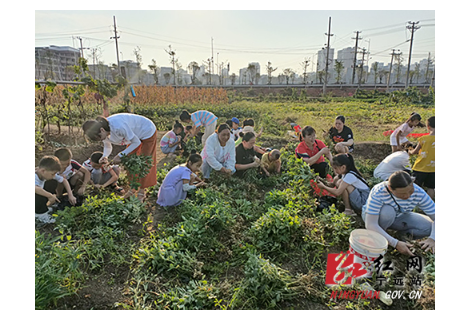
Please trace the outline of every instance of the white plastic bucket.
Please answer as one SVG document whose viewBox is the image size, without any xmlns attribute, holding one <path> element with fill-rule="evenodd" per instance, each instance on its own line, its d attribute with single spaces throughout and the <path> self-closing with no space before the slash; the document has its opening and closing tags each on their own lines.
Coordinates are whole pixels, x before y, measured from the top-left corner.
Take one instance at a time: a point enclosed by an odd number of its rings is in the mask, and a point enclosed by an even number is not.
<svg viewBox="0 0 470 320">
<path fill-rule="evenodd" d="M 362 277 L 372 277 L 374 270 L 374 266 L 373 261 L 382 254 L 384 256 L 387 250 L 388 243 L 384 236 L 374 231 L 369 230 L 365 229 L 356 229 L 351 232 L 349 239 L 350 245 L 349 252 L 354 255 L 354 263 L 358 263 L 364 266 L 364 269 L 367 269 L 368 272 Z"/>
</svg>

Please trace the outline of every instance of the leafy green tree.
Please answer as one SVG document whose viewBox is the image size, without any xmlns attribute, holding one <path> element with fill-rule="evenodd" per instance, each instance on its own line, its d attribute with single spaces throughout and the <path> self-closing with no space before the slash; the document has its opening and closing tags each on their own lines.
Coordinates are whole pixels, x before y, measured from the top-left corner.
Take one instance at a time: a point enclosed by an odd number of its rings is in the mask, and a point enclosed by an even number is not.
<svg viewBox="0 0 470 320">
<path fill-rule="evenodd" d="M 155 85 L 158 85 L 158 74 L 160 69 L 158 67 L 155 59 L 152 59 L 152 64 L 147 66 L 149 67 L 149 69 L 153 72 L 153 76 L 155 83 Z"/>
<path fill-rule="evenodd" d="M 342 76 L 342 73 L 344 69 L 344 62 L 336 59 L 335 61 L 334 68 L 336 75 L 336 84 L 339 84 L 341 80 Z"/>
<path fill-rule="evenodd" d="M 277 68 L 273 68 L 271 62 L 268 61 L 268 63 L 266 67 L 267 74 L 268 78 L 268 83 L 266 84 L 270 85 L 273 83 L 271 83 L 272 81 L 272 73 L 277 70 Z"/>
</svg>

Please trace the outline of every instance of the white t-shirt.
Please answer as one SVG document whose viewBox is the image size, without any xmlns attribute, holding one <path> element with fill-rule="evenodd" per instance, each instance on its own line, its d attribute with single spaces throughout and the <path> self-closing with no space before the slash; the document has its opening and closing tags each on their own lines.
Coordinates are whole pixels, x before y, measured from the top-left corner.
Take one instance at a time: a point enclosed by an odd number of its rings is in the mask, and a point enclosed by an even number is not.
<svg viewBox="0 0 470 320">
<path fill-rule="evenodd" d="M 396 146 L 397 135 L 398 131 L 402 131 L 401 132 L 399 136 L 399 143 L 401 144 L 408 141 L 409 140 L 405 137 L 410 133 L 411 133 L 414 128 L 409 126 L 408 123 L 405 122 L 396 129 L 393 132 L 390 137 L 390 139 L 391 145 Z"/>
<path fill-rule="evenodd" d="M 239 133 L 244 129 L 240 127 L 236 128 L 238 129 L 232 129 L 233 136 L 234 140 L 240 139 L 239 138 Z"/>
<path fill-rule="evenodd" d="M 206 141 L 206 143 L 201 153 L 203 160 L 207 162 L 214 170 L 219 171 L 223 167 L 230 169 L 233 172 L 235 172 L 235 165 L 236 157 L 235 146 L 235 142 L 231 139 L 227 140 L 226 146 L 222 147 L 219 142 L 217 133 L 213 133 Z"/>
<path fill-rule="evenodd" d="M 388 180 L 389 176 L 393 173 L 397 171 L 406 170 L 411 170 L 410 159 L 409 155 L 407 151 L 398 151 L 393 153 L 388 156 L 378 165 L 374 171 L 374 177 L 378 178 L 382 180 Z"/>
<path fill-rule="evenodd" d="M 126 113 L 118 113 L 107 118 L 110 128 L 110 136 L 104 140 L 104 149 L 103 153 L 107 158 L 112 150 L 111 144 L 122 145 L 129 145 L 129 147 L 120 153 L 122 155 L 130 153 L 140 145 L 141 141 L 150 138 L 155 133 L 156 129 L 155 124 L 147 118 L 139 115 Z"/>
<path fill-rule="evenodd" d="M 370 188 L 354 174 L 349 172 L 343 176 L 342 180 L 346 183 L 353 186 L 354 188 L 362 190 L 366 190 Z"/>
<path fill-rule="evenodd" d="M 45 185 L 46 180 L 41 180 L 37 174 L 36 172 L 35 175 L 35 186 L 40 186 L 38 187 L 44 188 L 44 183 Z M 63 177 L 56 173 L 54 177 L 54 180 L 59 181 L 57 182 L 62 183 L 64 179 Z"/>
</svg>

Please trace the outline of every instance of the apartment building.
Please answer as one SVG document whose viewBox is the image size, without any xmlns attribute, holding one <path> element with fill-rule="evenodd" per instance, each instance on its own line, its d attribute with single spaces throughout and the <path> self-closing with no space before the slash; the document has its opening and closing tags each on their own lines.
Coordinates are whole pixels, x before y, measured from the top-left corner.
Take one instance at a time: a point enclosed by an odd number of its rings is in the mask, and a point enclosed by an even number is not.
<svg viewBox="0 0 470 320">
<path fill-rule="evenodd" d="M 75 76 L 73 69 L 73 65 L 78 65 L 80 54 L 79 50 L 68 46 L 56 46 L 52 45 L 47 47 L 35 47 L 35 78 L 39 80 L 50 79 L 68 81 L 72 81 Z"/>
</svg>

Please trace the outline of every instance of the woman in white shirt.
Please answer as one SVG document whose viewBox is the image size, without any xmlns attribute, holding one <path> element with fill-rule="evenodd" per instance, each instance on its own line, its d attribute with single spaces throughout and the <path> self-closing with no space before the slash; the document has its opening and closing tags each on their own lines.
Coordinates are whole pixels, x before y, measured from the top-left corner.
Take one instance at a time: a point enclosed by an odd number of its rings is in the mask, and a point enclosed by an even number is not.
<svg viewBox="0 0 470 320">
<path fill-rule="evenodd" d="M 389 155 L 375 168 L 373 176 L 384 181 L 388 180 L 390 175 L 397 171 L 406 171 L 409 173 L 411 172 L 410 155 L 409 156 L 410 148 L 412 151 L 413 146 L 410 142 L 406 142 L 404 147 L 402 151 L 395 152 Z"/>
<path fill-rule="evenodd" d="M 100 116 L 93 120 L 86 121 L 83 125 L 83 129 L 85 133 L 91 140 L 104 142 L 103 156 L 100 160 L 101 163 L 106 163 L 112 151 L 112 144 L 119 145 L 127 145 L 126 149 L 115 156 L 112 161 L 115 165 L 119 163 L 123 155 L 133 154 L 151 156 L 153 160 L 152 166 L 148 174 L 139 181 L 140 187 L 138 193 L 138 197 L 142 202 L 145 197 L 145 189 L 156 184 L 156 165 L 157 131 L 153 122 L 147 118 L 139 115 L 126 113 L 119 113 L 106 118 Z M 129 197 L 135 193 L 135 190 L 130 190 L 125 197 Z"/>
<path fill-rule="evenodd" d="M 222 173 L 229 175 L 233 174 L 235 171 L 235 161 L 236 157 L 235 148 L 235 143 L 233 139 L 230 139 L 230 127 L 226 124 L 221 124 L 214 133 L 207 138 L 206 143 L 202 152 L 203 163 L 201 169 L 204 178 L 208 179 L 212 170 L 213 169 Z"/>
</svg>

